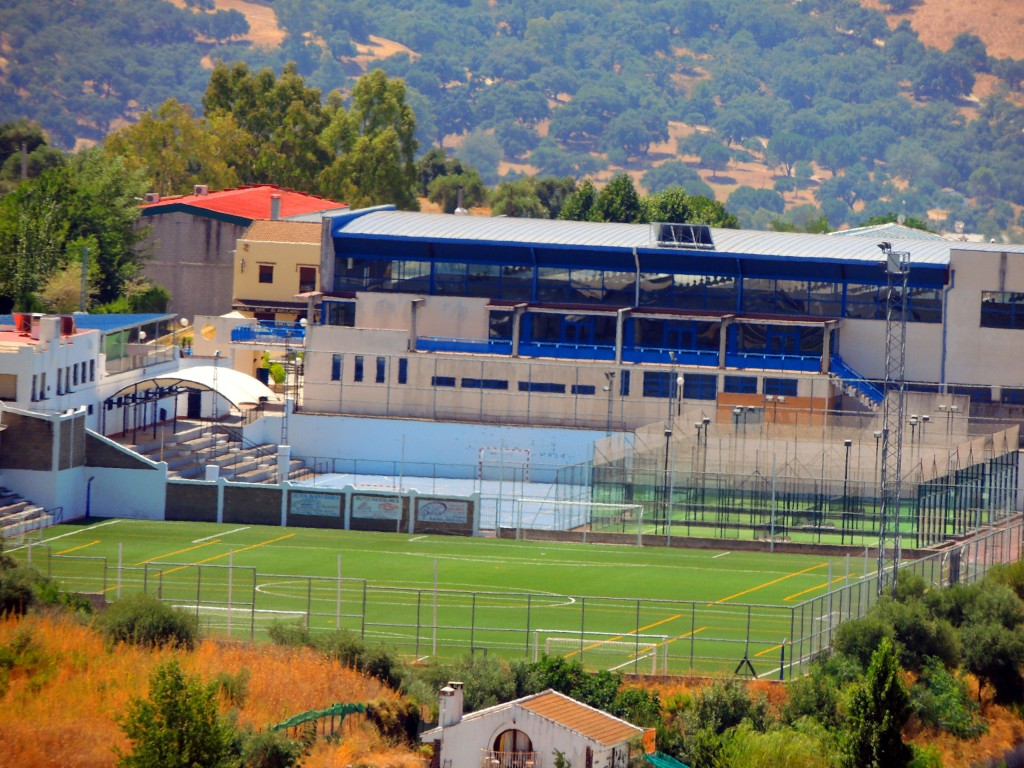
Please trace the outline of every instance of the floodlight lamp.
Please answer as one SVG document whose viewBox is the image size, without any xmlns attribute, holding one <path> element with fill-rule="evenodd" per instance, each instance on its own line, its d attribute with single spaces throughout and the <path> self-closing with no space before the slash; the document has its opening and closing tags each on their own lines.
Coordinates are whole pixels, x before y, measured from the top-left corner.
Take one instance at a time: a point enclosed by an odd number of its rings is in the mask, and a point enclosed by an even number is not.
<svg viewBox="0 0 1024 768">
<path fill-rule="evenodd" d="M 852 446 L 852 441 L 851 439 L 847 439 L 845 440 L 844 441 L 844 447 L 848 449 Z"/>
<path fill-rule="evenodd" d="M 738 406 L 734 407 L 733 412 L 734 415 L 738 415 L 742 413 L 742 407 Z"/>
<path fill-rule="evenodd" d="M 882 432 L 880 431 L 875 431 L 874 430 L 873 435 L 877 442 L 882 436 Z"/>
<path fill-rule="evenodd" d="M 877 244 L 877 247 L 884 252 L 887 253 L 891 250 L 891 243 L 884 241 Z"/>
<path fill-rule="evenodd" d="M 702 419 L 702 423 L 705 427 L 709 425 L 711 421 L 709 417 L 705 417 Z"/>
</svg>

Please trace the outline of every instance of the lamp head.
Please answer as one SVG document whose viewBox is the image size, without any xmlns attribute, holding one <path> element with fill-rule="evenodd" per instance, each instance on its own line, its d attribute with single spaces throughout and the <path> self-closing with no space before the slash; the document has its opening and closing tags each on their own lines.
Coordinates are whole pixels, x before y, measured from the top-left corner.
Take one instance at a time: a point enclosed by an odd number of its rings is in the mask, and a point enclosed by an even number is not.
<svg viewBox="0 0 1024 768">
<path fill-rule="evenodd" d="M 848 449 L 852 446 L 852 440 L 848 439 L 847 439 L 845 440 L 844 441 L 844 447 Z"/>
</svg>

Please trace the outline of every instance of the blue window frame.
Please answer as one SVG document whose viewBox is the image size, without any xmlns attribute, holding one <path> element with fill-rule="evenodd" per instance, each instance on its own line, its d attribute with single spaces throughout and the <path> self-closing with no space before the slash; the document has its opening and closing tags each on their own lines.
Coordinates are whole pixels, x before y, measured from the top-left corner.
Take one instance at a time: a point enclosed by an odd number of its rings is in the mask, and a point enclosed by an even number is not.
<svg viewBox="0 0 1024 768">
<path fill-rule="evenodd" d="M 353 382 L 362 382 L 364 373 L 364 359 L 362 355 L 356 355 L 354 359 L 354 363 Z"/>
<path fill-rule="evenodd" d="M 596 387 L 592 385 L 573 385 L 570 392 L 574 395 L 594 395 L 596 391 Z"/>
<path fill-rule="evenodd" d="M 718 378 L 716 374 L 688 374 L 684 376 L 683 393 L 684 399 L 710 400 L 715 400 L 717 397 Z"/>
<path fill-rule="evenodd" d="M 1015 293 L 983 291 L 981 301 L 980 327 L 1019 329 L 1024 327 L 1024 293 Z"/>
<path fill-rule="evenodd" d="M 765 377 L 763 381 L 763 394 L 776 396 L 779 395 L 792 397 L 797 395 L 797 380 L 793 379 Z"/>
<path fill-rule="evenodd" d="M 757 378 L 748 376 L 725 375 L 723 383 L 723 392 L 727 393 L 744 394 L 757 394 Z"/>
<path fill-rule="evenodd" d="M 462 388 L 484 389 L 495 390 L 508 390 L 508 381 L 495 379 L 467 378 L 462 378 L 460 384 Z"/>
<path fill-rule="evenodd" d="M 382 356 L 378 356 L 376 359 L 376 374 L 375 379 L 376 383 L 384 383 L 386 380 L 386 358 Z"/>
<path fill-rule="evenodd" d="M 432 387 L 456 387 L 456 381 L 455 377 L 443 376 L 433 376 L 431 380 Z"/>
<path fill-rule="evenodd" d="M 673 395 L 677 385 L 672 371 L 645 371 L 643 374 L 643 386 L 642 393 L 643 397 L 667 398 Z"/>
<path fill-rule="evenodd" d="M 398 374 L 398 384 L 406 384 L 408 375 L 408 360 L 405 358 L 400 358 L 398 362 L 399 363 Z"/>
<path fill-rule="evenodd" d="M 518 390 L 522 392 L 533 392 L 556 393 L 564 394 L 566 390 L 566 386 L 562 384 L 547 382 L 520 381 L 518 384 Z"/>
</svg>

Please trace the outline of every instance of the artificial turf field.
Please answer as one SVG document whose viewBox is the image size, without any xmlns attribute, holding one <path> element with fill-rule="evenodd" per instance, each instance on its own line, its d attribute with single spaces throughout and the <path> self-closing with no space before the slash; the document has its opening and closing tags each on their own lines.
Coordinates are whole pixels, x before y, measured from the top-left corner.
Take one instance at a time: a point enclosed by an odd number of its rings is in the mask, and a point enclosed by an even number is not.
<svg viewBox="0 0 1024 768">
<path fill-rule="evenodd" d="M 316 631 L 343 627 L 395 647 L 403 656 L 451 658 L 472 651 L 522 657 L 547 652 L 580 657 L 587 666 L 655 671 L 734 667 L 745 655 L 766 670 L 802 653 L 795 639 L 819 631 L 797 606 L 827 592 L 830 576 L 834 586 L 863 576 L 864 559 L 728 551 L 544 542 L 197 523 L 108 520 L 85 525 L 62 525 L 47 529 L 32 551 L 33 565 L 79 591 L 105 593 L 109 599 L 142 589 L 197 613 L 202 625 L 215 632 L 257 638 L 271 621 L 297 621 Z M 27 548 L 15 552 L 26 560 Z"/>
</svg>

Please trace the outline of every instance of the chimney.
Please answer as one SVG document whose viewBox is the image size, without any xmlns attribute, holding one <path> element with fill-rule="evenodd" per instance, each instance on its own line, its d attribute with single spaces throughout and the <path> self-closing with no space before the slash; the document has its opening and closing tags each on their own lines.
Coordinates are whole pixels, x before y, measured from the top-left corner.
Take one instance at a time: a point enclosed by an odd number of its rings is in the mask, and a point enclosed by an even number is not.
<svg viewBox="0 0 1024 768">
<path fill-rule="evenodd" d="M 457 724 L 461 721 L 463 712 L 463 682 L 452 681 L 439 691 L 439 721 L 438 725 L 442 728 Z"/>
<path fill-rule="evenodd" d="M 463 207 L 463 188 L 460 184 L 457 189 L 457 206 L 453 214 L 459 216 L 464 216 L 468 215 L 468 210 Z"/>
<path fill-rule="evenodd" d="M 275 193 L 271 195 L 270 201 L 271 203 L 270 216 L 271 220 L 279 220 L 281 215 L 281 198 L 280 194 Z"/>
<path fill-rule="evenodd" d="M 194 185 L 194 196 L 206 196 L 209 192 L 208 185 Z"/>
</svg>

